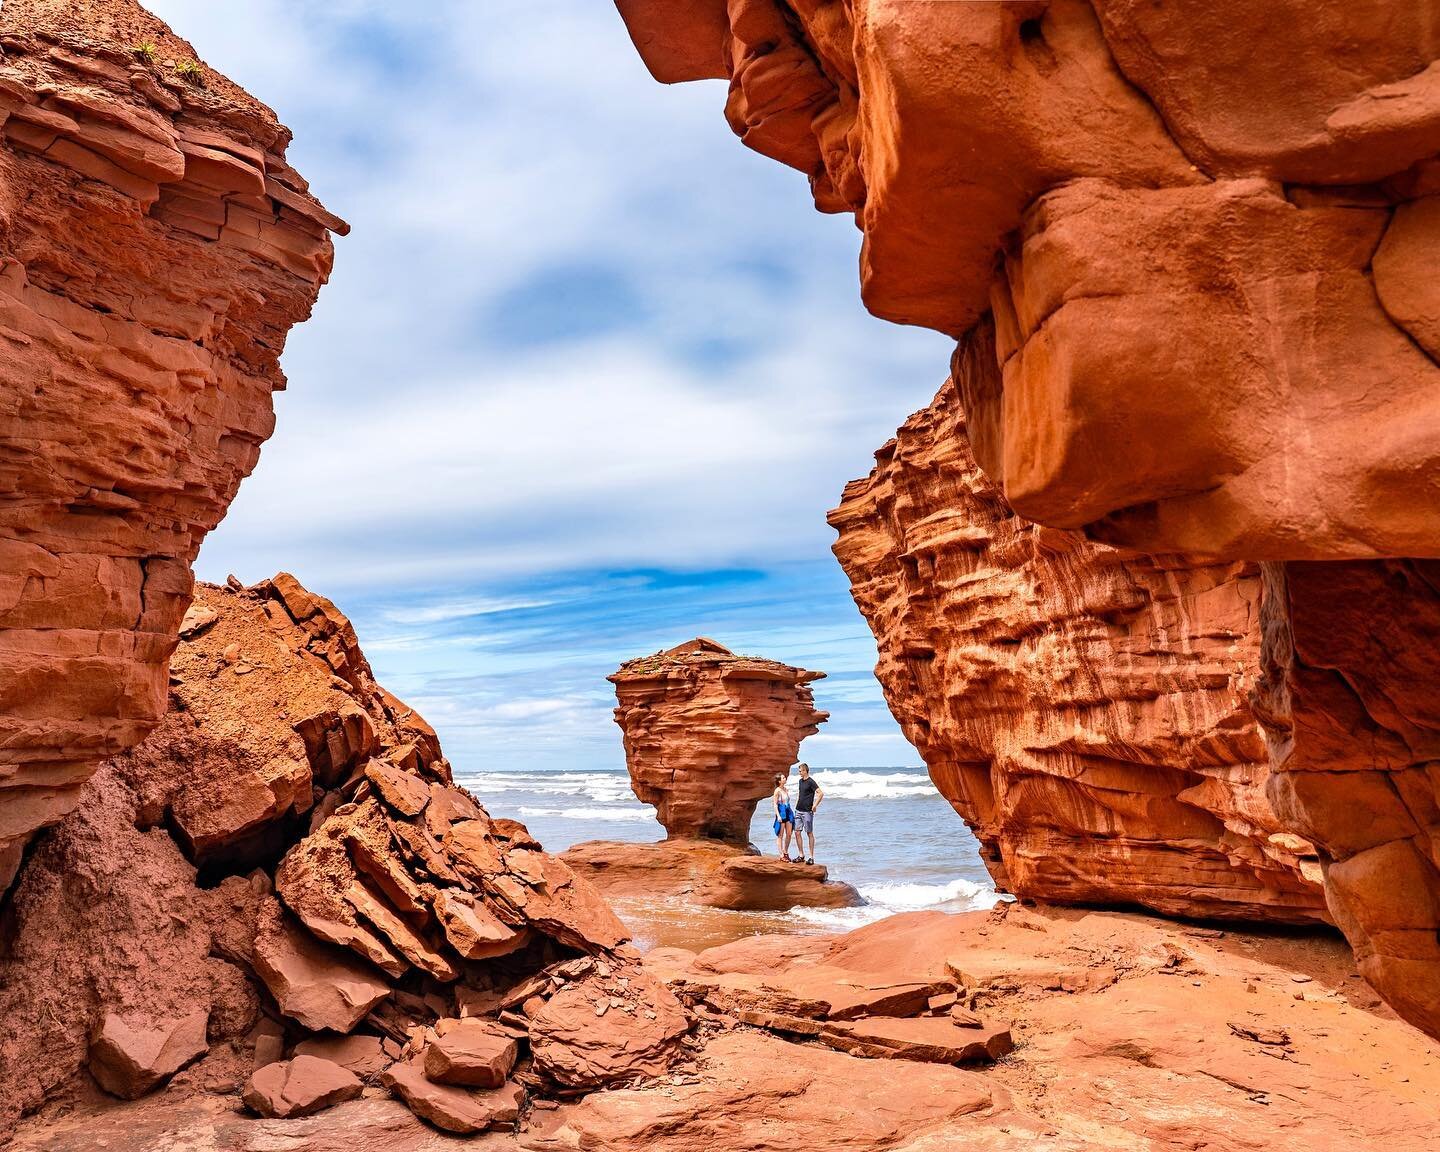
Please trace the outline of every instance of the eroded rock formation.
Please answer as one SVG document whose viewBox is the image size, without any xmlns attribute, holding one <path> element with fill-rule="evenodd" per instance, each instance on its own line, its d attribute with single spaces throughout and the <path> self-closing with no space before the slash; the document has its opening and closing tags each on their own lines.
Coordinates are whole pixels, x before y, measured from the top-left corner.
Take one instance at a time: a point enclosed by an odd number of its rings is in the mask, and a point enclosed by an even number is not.
<svg viewBox="0 0 1440 1152">
<path fill-rule="evenodd" d="M 322 1064 L 340 1064 L 370 1079 L 386 1068 L 396 1094 L 443 1128 L 471 1131 L 513 1122 L 521 1084 L 541 1091 L 563 1065 L 566 1090 L 593 1088 L 582 1069 L 608 1060 L 606 1082 L 662 1067 L 688 1023 L 675 1000 L 634 972 L 625 929 L 598 893 L 511 821 L 492 820 L 471 795 L 454 785 L 434 731 L 376 683 L 347 618 L 285 574 L 252 588 L 200 586 L 173 663 L 170 712 L 148 741 L 106 763 L 83 789 L 84 804 L 41 837 L 7 904 L 0 986 L 0 1121 L 31 1110 L 46 1099 L 83 1089 L 83 1066 L 113 1095 L 142 1096 L 179 1072 L 177 1091 L 246 1092 L 262 1115 L 297 1115 L 347 1099 L 350 1080 Z M 627 1005 L 566 1065 L 567 1035 L 546 1034 L 545 1060 L 533 1063 L 528 1027 L 557 991 L 585 979 Z M 484 1019 L 525 1055 L 520 1068 L 482 1086 L 454 1068 L 479 1058 L 460 1018 Z M 648 1011 L 665 1020 L 664 1034 L 636 1045 L 625 1026 Z M 426 1056 L 444 1038 L 445 1060 Z"/>
<path fill-rule="evenodd" d="M 647 901 L 671 897 L 687 905 L 734 910 L 787 910 L 796 906 L 843 907 L 863 903 L 856 888 L 829 878 L 827 868 L 762 859 L 748 839 L 757 802 L 773 794 L 776 775 L 788 777 L 803 737 L 815 733 L 828 714 L 814 709 L 810 684 L 825 676 L 768 660 L 736 655 L 712 640 L 699 638 L 666 651 L 626 662 L 611 678 L 619 700 L 614 716 L 623 733 L 627 766 L 636 797 L 655 806 L 668 838 L 656 844 L 598 841 L 576 844 L 562 854 L 564 861 L 611 896 L 642 912 Z"/>
<path fill-rule="evenodd" d="M 814 707 L 810 684 L 825 675 L 764 659 L 736 655 L 713 641 L 701 638 L 651 656 L 626 661 L 609 679 L 615 684 L 618 703 L 614 716 L 623 733 L 626 761 L 635 795 L 655 808 L 670 837 L 722 839 L 745 844 L 757 801 L 773 793 L 775 775 L 786 774 L 797 759 L 800 742 L 828 718 Z"/>
<path fill-rule="evenodd" d="M 1381 989 L 1417 1023 L 1440 1034 L 1440 877 L 1434 854 L 1440 791 L 1433 782 L 1434 584 L 1420 558 L 1440 556 L 1440 281 L 1433 275 L 1440 225 L 1440 10 L 1434 4 L 1246 2 L 1167 6 L 1126 0 L 937 4 L 825 0 L 616 0 L 643 58 L 661 81 L 727 77 L 726 117 L 746 144 L 806 173 L 821 211 L 852 211 L 863 234 L 861 292 L 875 314 L 948 332 L 959 340 L 952 367 L 974 457 L 1019 517 L 1148 553 L 1217 562 L 1268 563 L 1263 663 L 1274 672 L 1261 704 L 1272 739 L 1271 808 L 1326 861 L 1328 903 Z M 1370 561 L 1370 568 L 1303 566 L 1307 561 Z M 1375 620 L 1376 601 L 1397 617 Z"/>
<path fill-rule="evenodd" d="M 1265 676 L 1256 701 L 1274 746 L 1277 767 L 1269 788 L 1277 811 L 1289 825 L 1324 849 L 1327 900 L 1332 914 L 1355 949 L 1360 970 L 1407 1019 L 1440 1036 L 1440 698 L 1436 678 L 1440 647 L 1440 565 L 1429 560 L 1336 564 L 1303 563 L 1265 565 Z"/>
<path fill-rule="evenodd" d="M 272 393 L 285 385 L 278 360 L 290 327 L 306 318 L 333 261 L 330 234 L 346 227 L 317 203 L 285 158 L 289 135 L 270 110 L 195 61 L 194 50 L 131 0 L 7 0 L 0 16 L 0 332 L 6 346 L 0 397 L 0 889 L 8 884 L 30 833 L 74 808 L 84 782 L 102 758 L 135 744 L 165 712 L 165 670 L 192 587 L 189 566 L 205 533 L 218 522 L 272 429 Z"/>
<path fill-rule="evenodd" d="M 1253 560 L 1440 554 L 1440 503 L 1434 486 L 1440 449 L 1440 367 L 1435 364 L 1438 289 L 1424 254 L 1437 244 L 1435 155 L 1440 148 L 1440 11 L 1425 3 L 1398 12 L 1385 0 L 1317 7 L 1294 0 L 1210 4 L 1202 11 L 1121 0 L 1025 0 L 1019 3 L 904 4 L 881 0 L 733 0 L 679 6 L 654 0 L 617 0 L 641 53 L 661 80 L 728 77 L 727 120 L 747 145 L 807 174 L 820 210 L 853 212 L 864 235 L 860 282 L 867 307 L 881 317 L 935 328 L 960 339 L 960 383 L 977 458 L 1021 516 L 1149 551 Z"/>
<path fill-rule="evenodd" d="M 834 550 L 851 580 L 854 597 L 878 637 L 878 675 L 892 711 L 924 759 L 937 786 L 976 833 L 987 865 L 1001 891 L 1057 903 L 1138 903 L 1174 915 L 1302 922 L 1326 918 L 1315 850 L 1274 812 L 1266 792 L 1271 769 L 1263 733 L 1246 699 L 1260 678 L 1260 572 L 1238 561 L 1197 567 L 1093 543 L 1078 533 L 1041 527 L 1019 517 L 970 455 L 957 387 L 948 381 L 931 406 L 914 416 L 879 453 L 871 476 L 851 484 L 829 520 L 840 534 Z"/>
</svg>

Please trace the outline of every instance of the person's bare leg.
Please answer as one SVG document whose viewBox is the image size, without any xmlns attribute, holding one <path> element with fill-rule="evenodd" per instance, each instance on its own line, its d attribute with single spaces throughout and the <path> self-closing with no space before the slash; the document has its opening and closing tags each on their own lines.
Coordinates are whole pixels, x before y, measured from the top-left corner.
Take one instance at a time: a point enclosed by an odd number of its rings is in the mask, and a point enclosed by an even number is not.
<svg viewBox="0 0 1440 1152">
<path fill-rule="evenodd" d="M 813 861 L 815 854 L 815 838 L 812 824 L 807 832 L 809 850 L 806 854 L 806 859 Z"/>
</svg>

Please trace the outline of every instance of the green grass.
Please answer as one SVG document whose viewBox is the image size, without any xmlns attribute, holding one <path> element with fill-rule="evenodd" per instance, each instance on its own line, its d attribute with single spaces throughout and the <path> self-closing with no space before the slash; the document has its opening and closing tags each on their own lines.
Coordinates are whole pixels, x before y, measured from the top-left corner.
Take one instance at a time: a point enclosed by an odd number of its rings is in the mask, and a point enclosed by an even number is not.
<svg viewBox="0 0 1440 1152">
<path fill-rule="evenodd" d="M 177 75 L 188 84 L 202 88 L 206 86 L 206 74 L 204 69 L 196 60 L 188 59 L 177 62 L 174 67 Z"/>
</svg>

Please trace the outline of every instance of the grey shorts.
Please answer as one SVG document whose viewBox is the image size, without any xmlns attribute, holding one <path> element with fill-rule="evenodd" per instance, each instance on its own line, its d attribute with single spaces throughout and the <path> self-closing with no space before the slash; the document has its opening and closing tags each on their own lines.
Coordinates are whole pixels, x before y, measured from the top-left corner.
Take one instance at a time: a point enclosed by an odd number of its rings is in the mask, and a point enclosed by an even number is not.
<svg viewBox="0 0 1440 1152">
<path fill-rule="evenodd" d="M 795 820 L 795 829 L 798 833 L 802 831 L 813 834 L 813 825 L 814 815 L 813 811 L 804 811 L 796 810 L 794 814 Z"/>
</svg>

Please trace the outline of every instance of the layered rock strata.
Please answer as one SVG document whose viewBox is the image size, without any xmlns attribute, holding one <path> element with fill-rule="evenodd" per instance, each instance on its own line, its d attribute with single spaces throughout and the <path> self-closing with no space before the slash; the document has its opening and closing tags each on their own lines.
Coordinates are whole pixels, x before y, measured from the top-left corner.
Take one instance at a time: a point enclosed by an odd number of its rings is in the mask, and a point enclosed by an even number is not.
<svg viewBox="0 0 1440 1152">
<path fill-rule="evenodd" d="M 745 844 L 757 801 L 773 793 L 775 776 L 788 774 L 804 737 L 814 734 L 829 715 L 815 709 L 811 684 L 825 675 L 764 659 L 737 655 L 713 641 L 701 638 L 663 652 L 625 662 L 609 679 L 615 686 L 618 703 L 614 716 L 623 733 L 626 762 L 636 796 L 654 807 L 669 837 L 721 839 Z"/>
<path fill-rule="evenodd" d="M 870 477 L 850 484 L 830 521 L 840 535 L 834 548 L 881 652 L 877 672 L 890 706 L 936 783 L 979 838 L 983 858 L 1000 890 L 1056 903 L 1140 904 L 1174 915 L 1285 922 L 1326 919 L 1319 863 L 1312 846 L 1276 813 L 1266 793 L 1271 773 L 1265 738 L 1247 699 L 1261 677 L 1259 615 L 1263 587 L 1258 567 L 1240 562 L 1194 566 L 1093 543 L 1080 534 L 1042 527 L 1019 517 L 970 454 L 958 388 L 948 381 L 931 406 L 911 418 L 879 453 Z"/>
<path fill-rule="evenodd" d="M 1324 853 L 1327 902 L 1334 917 L 1354 947 L 1360 970 L 1401 1014 L 1433 1035 L 1440 1035 L 1440 701 L 1435 674 L 1440 641 L 1440 563 L 1401 560 L 1369 563 L 1265 565 L 1265 677 L 1255 699 L 1277 755 L 1269 793 L 1284 822 L 1314 841 Z"/>
<path fill-rule="evenodd" d="M 290 136 L 271 111 L 196 61 L 193 49 L 130 0 L 6 0 L 0 16 L 0 332 L 6 350 L 0 376 L 0 889 L 9 884 L 29 835 L 72 810 L 98 761 L 138 742 L 165 712 L 167 663 L 191 592 L 190 564 L 205 533 L 219 521 L 273 427 L 272 393 L 285 383 L 278 361 L 290 328 L 307 317 L 332 263 L 331 234 L 347 227 L 317 202 L 284 157 Z"/>
<path fill-rule="evenodd" d="M 1440 555 L 1440 303 L 1432 258 L 1440 239 L 1440 11 L 1429 5 L 1260 2 L 1170 6 L 1111 0 L 954 4 L 617 1 L 641 53 L 658 79 L 728 78 L 727 119 L 747 144 L 808 174 L 820 210 L 853 212 L 863 234 L 861 289 L 872 312 L 955 335 L 953 370 L 976 460 L 1020 517 L 1152 554 L 1271 564 L 1264 662 L 1276 671 L 1269 701 L 1273 807 L 1328 860 L 1328 903 L 1387 996 L 1433 1033 L 1440 996 L 1440 875 L 1434 867 L 1437 801 L 1425 684 L 1435 680 L 1428 624 L 1437 596 L 1418 559 Z M 1361 590 L 1379 591 L 1401 621 L 1377 621 Z M 1371 561 L 1370 569 L 1297 567 L 1299 561 Z M 1350 647 L 1332 656 L 1323 652 L 1332 632 Z"/>
<path fill-rule="evenodd" d="M 369 1078 L 394 1065 L 387 1083 L 423 1117 L 452 1132 L 513 1124 L 526 1091 L 584 1090 L 664 1067 L 689 1025 L 677 1002 L 634 970 L 625 929 L 598 894 L 512 821 L 493 820 L 470 794 L 455 786 L 435 733 L 417 714 L 377 685 L 347 618 L 285 574 L 251 588 L 200 586 L 173 663 L 170 713 L 147 742 L 107 763 L 84 790 L 85 804 L 41 837 L 9 900 L 0 982 L 0 1118 L 83 1089 L 82 1066 L 110 1093 L 136 1097 L 174 1077 L 175 1093 L 246 1090 L 262 1115 L 298 1115 L 348 1098 L 348 1079 L 320 1066 L 329 1061 Z M 585 980 L 588 1012 L 602 989 L 622 1005 L 572 1059 L 570 1033 L 545 1032 L 544 1057 L 531 1044 L 531 1027 L 555 994 Z M 487 1064 L 494 1083 L 479 1083 L 470 1017 L 506 1040 Z M 584 1069 L 604 1065 L 605 1076 L 587 1081 Z"/>
</svg>

